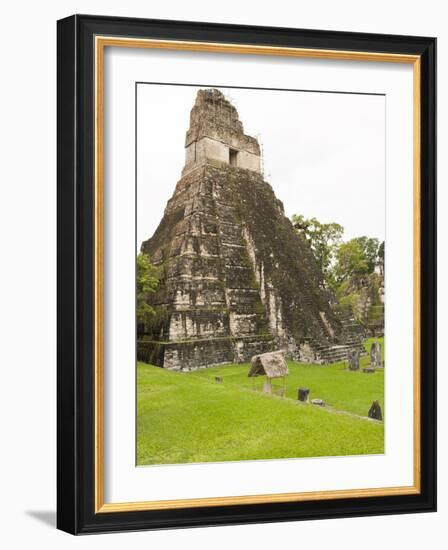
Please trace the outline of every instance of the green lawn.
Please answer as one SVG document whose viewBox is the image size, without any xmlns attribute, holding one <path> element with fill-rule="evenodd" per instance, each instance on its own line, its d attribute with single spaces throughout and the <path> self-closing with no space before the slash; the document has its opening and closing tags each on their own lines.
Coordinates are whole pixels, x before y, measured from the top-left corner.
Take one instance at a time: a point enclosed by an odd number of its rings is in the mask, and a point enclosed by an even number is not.
<svg viewBox="0 0 448 550">
<path fill-rule="evenodd" d="M 253 390 L 253 380 L 247 377 L 249 365 L 232 365 L 208 368 L 189 373 L 176 373 L 141 363 L 138 364 L 137 431 L 137 461 L 138 465 L 262 459 L 359 454 L 378 454 L 384 451 L 384 423 L 374 422 L 353 415 L 365 416 L 373 400 L 378 399 L 383 408 L 384 380 L 382 371 L 369 374 L 348 371 L 342 363 L 329 366 L 307 365 L 291 362 L 287 385 L 287 397 L 268 396 Z M 297 402 L 297 387 L 310 387 L 310 396 L 324 399 L 328 407 L 323 408 Z M 215 383 L 215 376 L 223 377 L 221 383 Z M 256 388 L 260 387 L 262 379 L 257 379 Z M 338 411 L 346 411 L 353 414 L 339 414 Z"/>
<path fill-rule="evenodd" d="M 331 365 L 317 365 L 288 362 L 289 368 L 289 374 L 286 385 L 286 397 L 296 400 L 298 387 L 310 388 L 310 399 L 317 398 L 323 399 L 327 405 L 339 410 L 353 413 L 362 416 L 367 416 L 370 407 L 375 399 L 379 400 L 384 415 L 384 370 L 378 370 L 372 374 L 362 373 L 362 367 L 370 363 L 370 357 L 361 357 L 361 369 L 357 371 L 348 371 L 346 363 L 342 362 Z M 247 378 L 249 366 L 227 365 L 218 367 L 213 367 L 193 372 L 189 375 L 215 381 L 215 376 L 220 376 L 226 385 L 234 385 L 249 389 L 261 389 L 263 382 L 263 378 Z M 373 341 L 382 341 L 382 353 L 384 353 L 383 339 L 370 339 L 365 342 L 366 351 L 370 351 L 370 347 Z M 277 386 L 282 385 L 276 381 Z"/>
</svg>

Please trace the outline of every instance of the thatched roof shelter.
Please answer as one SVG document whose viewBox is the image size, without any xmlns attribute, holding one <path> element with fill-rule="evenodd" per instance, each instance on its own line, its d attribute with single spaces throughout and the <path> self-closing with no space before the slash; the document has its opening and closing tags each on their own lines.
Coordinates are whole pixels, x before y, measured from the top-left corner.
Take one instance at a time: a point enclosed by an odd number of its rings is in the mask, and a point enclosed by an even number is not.
<svg viewBox="0 0 448 550">
<path fill-rule="evenodd" d="M 269 378 L 278 378 L 287 376 L 289 372 L 283 351 L 275 351 L 257 355 L 252 357 L 251 362 L 251 367 L 248 376 L 251 377 L 261 376 L 265 375 Z"/>
</svg>

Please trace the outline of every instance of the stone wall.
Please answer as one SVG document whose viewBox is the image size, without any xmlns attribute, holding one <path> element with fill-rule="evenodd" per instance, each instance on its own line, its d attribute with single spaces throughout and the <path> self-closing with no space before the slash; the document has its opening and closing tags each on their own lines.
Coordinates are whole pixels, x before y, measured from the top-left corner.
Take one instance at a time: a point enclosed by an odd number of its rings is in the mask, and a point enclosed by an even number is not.
<svg viewBox="0 0 448 550">
<path fill-rule="evenodd" d="M 247 361 L 254 354 L 277 348 L 285 348 L 290 357 L 307 361 L 322 361 L 322 348 L 343 343 L 341 324 L 334 314 L 321 287 L 322 276 L 310 251 L 293 229 L 271 187 L 258 173 L 231 166 L 205 164 L 192 171 L 180 180 L 166 209 L 164 218 L 152 239 L 143 243 L 142 250 L 161 266 L 163 274 L 159 289 L 150 299 L 158 313 L 145 330 L 143 342 L 139 344 L 139 357 L 172 369 L 201 367 L 210 364 Z"/>
<path fill-rule="evenodd" d="M 212 160 L 225 164 L 231 164 L 230 151 L 234 152 L 234 165 L 238 167 L 259 172 L 261 168 L 260 148 L 257 139 L 244 134 L 244 130 L 235 108 L 224 96 L 221 92 L 215 89 L 199 91 L 190 115 L 190 127 L 187 133 L 185 142 L 186 152 L 185 166 L 183 171 L 184 175 L 199 165 Z"/>
<path fill-rule="evenodd" d="M 250 152 L 230 147 L 225 143 L 207 137 L 203 137 L 198 141 L 191 143 L 186 149 L 186 159 L 183 174 L 186 174 L 199 165 L 213 160 L 226 165 L 230 163 L 230 150 L 234 151 L 235 155 L 235 163 L 237 167 L 260 172 L 261 168 L 261 161 L 260 156 Z"/>
<path fill-rule="evenodd" d="M 266 325 L 265 314 L 248 256 L 234 197 L 230 196 L 224 185 L 218 186 L 216 179 L 219 174 L 240 169 L 228 166 L 226 169 L 204 164 L 180 180 L 165 212 L 166 222 L 162 221 L 153 238 L 143 244 L 142 249 L 158 260 L 163 270 L 163 276 L 158 292 L 151 298 L 156 310 L 163 312 L 159 320 L 157 314 L 151 325 L 146 327 L 142 355 L 148 357 L 154 355 L 150 348 L 150 340 L 158 351 L 152 361 L 169 368 L 191 368 L 194 364 L 199 367 L 205 362 L 220 363 L 246 361 L 254 353 L 260 353 L 272 348 L 272 338 Z M 178 221 L 169 227 L 168 220 Z"/>
</svg>

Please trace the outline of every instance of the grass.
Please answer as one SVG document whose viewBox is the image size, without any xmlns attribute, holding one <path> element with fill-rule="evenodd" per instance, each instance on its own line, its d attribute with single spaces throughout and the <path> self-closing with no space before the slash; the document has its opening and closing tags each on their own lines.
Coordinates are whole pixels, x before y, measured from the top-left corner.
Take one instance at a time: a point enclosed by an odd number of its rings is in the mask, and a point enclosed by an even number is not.
<svg viewBox="0 0 448 550">
<path fill-rule="evenodd" d="M 230 365 L 210 368 L 189 373 L 176 373 L 141 363 L 138 364 L 137 461 L 139 465 L 305 457 L 350 455 L 355 454 L 376 454 L 384 452 L 384 424 L 353 416 L 366 416 L 373 399 L 378 399 L 383 407 L 384 381 L 382 370 L 369 374 L 348 371 L 342 363 L 329 366 L 307 365 L 291 362 L 287 385 L 287 398 L 265 395 L 253 389 L 253 380 L 247 377 L 249 365 Z M 297 402 L 297 387 L 310 387 L 311 398 L 321 397 L 332 410 Z M 222 383 L 215 383 L 215 376 L 222 376 Z M 371 341 L 366 341 L 366 349 L 370 348 Z M 338 414 L 340 410 L 352 414 Z M 261 379 L 257 379 L 257 385 L 261 386 Z"/>
</svg>

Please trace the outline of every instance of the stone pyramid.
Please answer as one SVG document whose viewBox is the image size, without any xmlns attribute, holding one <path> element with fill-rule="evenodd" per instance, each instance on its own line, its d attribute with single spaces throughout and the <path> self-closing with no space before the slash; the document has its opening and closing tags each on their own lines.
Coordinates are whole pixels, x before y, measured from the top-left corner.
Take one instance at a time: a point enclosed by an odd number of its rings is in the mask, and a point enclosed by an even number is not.
<svg viewBox="0 0 448 550">
<path fill-rule="evenodd" d="M 256 139 L 245 134 L 236 109 L 218 89 L 199 90 L 190 117 L 190 127 L 186 135 L 186 160 L 184 169 L 157 229 L 152 237 L 143 243 L 141 249 L 150 255 L 151 261 L 160 268 L 161 278 L 158 291 L 149 297 L 157 312 L 148 324 L 139 327 L 137 353 L 140 360 L 174 370 L 188 370 L 217 364 L 247 362 L 253 355 L 276 349 L 286 349 L 289 357 L 308 362 L 326 362 L 345 357 L 348 349 L 360 346 L 361 333 L 351 320 L 341 320 L 330 305 L 330 295 L 324 288 L 322 275 L 309 248 L 296 233 L 290 221 L 284 214 L 283 205 L 261 173 L 260 145 Z"/>
</svg>

